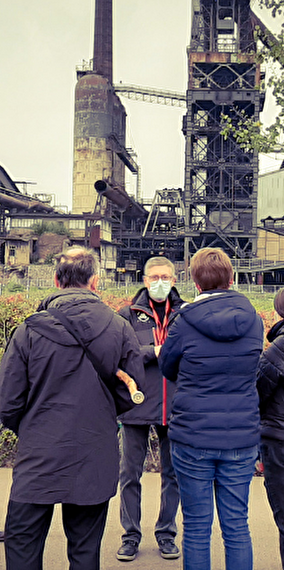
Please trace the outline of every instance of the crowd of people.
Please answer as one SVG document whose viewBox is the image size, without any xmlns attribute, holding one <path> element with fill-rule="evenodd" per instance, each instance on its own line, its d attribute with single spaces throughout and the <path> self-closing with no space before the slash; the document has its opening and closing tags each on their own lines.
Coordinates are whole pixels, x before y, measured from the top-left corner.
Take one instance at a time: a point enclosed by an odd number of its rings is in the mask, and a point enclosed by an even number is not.
<svg viewBox="0 0 284 570">
<path fill-rule="evenodd" d="M 150 257 L 144 267 L 144 283 L 131 302 L 117 314 L 103 303 L 97 293 L 99 266 L 95 252 L 75 245 L 56 257 L 55 279 L 56 291 L 40 303 L 37 312 L 26 319 L 10 338 L 0 365 L 0 422 L 20 436 L 3 537 L 7 570 L 42 570 L 43 551 L 56 503 L 61 504 L 70 570 L 99 570 L 101 542 L 106 523 L 110 498 L 120 491 L 120 520 L 123 531 L 121 545 L 116 554 L 118 561 L 131 562 L 137 557 L 141 540 L 141 478 L 148 445 L 150 426 L 155 429 L 159 443 L 161 468 L 161 491 L 159 515 L 153 529 L 160 555 L 165 559 L 177 559 L 181 554 L 175 540 L 177 534 L 176 513 L 180 502 L 183 516 L 183 570 L 211 570 L 210 545 L 215 501 L 225 548 L 226 570 L 253 570 L 253 554 L 248 522 L 249 491 L 257 457 L 262 456 L 267 494 L 279 532 L 282 564 L 284 570 L 284 348 L 284 288 L 275 297 L 275 309 L 282 319 L 268 332 L 269 348 L 263 352 L 263 322 L 246 296 L 232 289 L 233 267 L 227 254 L 221 248 L 203 248 L 196 252 L 190 262 L 190 273 L 198 293 L 193 303 L 183 302 L 177 290 L 174 264 L 164 256 Z M 134 404 L 129 387 L 133 384 L 145 396 L 142 404 Z M 121 436 L 121 452 L 118 445 L 118 429 Z"/>
</svg>

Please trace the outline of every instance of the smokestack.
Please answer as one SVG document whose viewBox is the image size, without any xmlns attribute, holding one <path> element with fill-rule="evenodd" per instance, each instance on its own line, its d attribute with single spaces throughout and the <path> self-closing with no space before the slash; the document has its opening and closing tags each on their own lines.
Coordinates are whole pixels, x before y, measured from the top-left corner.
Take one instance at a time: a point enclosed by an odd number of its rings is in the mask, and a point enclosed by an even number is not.
<svg viewBox="0 0 284 570">
<path fill-rule="evenodd" d="M 107 79 L 111 85 L 113 81 L 113 65 L 112 60 L 113 60 L 112 21 L 112 0 L 96 0 L 95 13 L 94 53 L 93 56 L 93 70 L 96 74 L 101 75 Z"/>
</svg>

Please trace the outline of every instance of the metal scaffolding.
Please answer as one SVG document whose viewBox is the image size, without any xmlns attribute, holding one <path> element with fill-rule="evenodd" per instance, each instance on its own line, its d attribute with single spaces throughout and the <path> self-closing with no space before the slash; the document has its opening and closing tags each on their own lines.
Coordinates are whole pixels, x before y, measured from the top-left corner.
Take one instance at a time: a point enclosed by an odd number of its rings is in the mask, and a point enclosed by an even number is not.
<svg viewBox="0 0 284 570">
<path fill-rule="evenodd" d="M 148 88 L 141 86 L 120 83 L 114 85 L 114 89 L 116 93 L 119 93 L 129 99 L 159 104 L 176 107 L 186 107 L 186 97 L 185 93 L 182 93 L 152 88 Z"/>
<path fill-rule="evenodd" d="M 264 101 L 264 94 L 260 91 L 261 79 L 260 65 L 256 61 L 256 48 L 249 4 L 249 0 L 194 0 L 191 40 L 188 50 L 188 70 L 187 112 L 184 118 L 183 129 L 186 144 L 185 161 L 185 186 L 184 195 L 185 217 L 185 242 L 184 247 L 185 265 L 187 271 L 190 255 L 202 246 L 220 246 L 232 257 L 244 258 L 253 256 L 256 251 L 257 230 L 256 225 L 258 158 L 257 152 L 245 152 L 230 135 L 226 141 L 221 133 L 222 129 L 221 119 L 223 114 L 229 116 L 233 122 L 237 123 L 242 112 L 257 121 Z"/>
</svg>

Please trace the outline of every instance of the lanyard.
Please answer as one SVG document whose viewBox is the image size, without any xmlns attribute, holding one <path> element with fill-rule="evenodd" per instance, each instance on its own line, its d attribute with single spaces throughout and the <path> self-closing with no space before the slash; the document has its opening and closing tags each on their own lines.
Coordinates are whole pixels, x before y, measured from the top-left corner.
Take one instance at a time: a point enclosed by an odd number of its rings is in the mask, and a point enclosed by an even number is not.
<svg viewBox="0 0 284 570">
<path fill-rule="evenodd" d="M 151 299 L 149 299 L 149 304 L 153 312 L 153 316 L 155 321 L 156 326 L 155 333 L 155 340 L 157 345 L 161 345 L 165 342 L 167 335 L 167 331 L 169 316 L 171 309 L 169 300 L 167 297 L 165 308 L 165 315 L 163 321 L 163 323 L 161 323 L 158 315 L 156 311 L 155 310 L 153 303 Z"/>
<path fill-rule="evenodd" d="M 165 315 L 162 323 L 161 323 L 158 315 L 154 308 L 153 302 L 149 298 L 149 303 L 151 308 L 153 312 L 153 316 L 155 321 L 156 327 L 153 331 L 155 345 L 160 345 L 164 343 L 166 339 L 167 335 L 167 329 L 169 316 L 171 309 L 168 297 L 167 299 L 165 309 Z M 167 425 L 167 381 L 165 377 L 163 377 L 163 391 L 162 414 L 162 425 L 165 426 Z"/>
</svg>

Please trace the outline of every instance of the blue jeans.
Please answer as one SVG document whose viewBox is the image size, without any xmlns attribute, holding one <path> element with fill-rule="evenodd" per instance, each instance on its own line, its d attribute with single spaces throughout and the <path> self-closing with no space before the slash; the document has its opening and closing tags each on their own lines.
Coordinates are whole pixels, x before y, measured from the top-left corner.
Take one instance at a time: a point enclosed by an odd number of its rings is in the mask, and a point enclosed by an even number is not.
<svg viewBox="0 0 284 570">
<path fill-rule="evenodd" d="M 267 495 L 279 533 L 280 555 L 281 555 L 282 567 L 284 570 L 284 441 L 273 439 L 263 438 L 261 444 L 261 454 L 264 467 L 265 484 Z"/>
<path fill-rule="evenodd" d="M 122 454 L 120 468 L 120 490 L 121 504 L 120 509 L 121 523 L 126 532 L 122 536 L 122 541 L 130 539 L 139 544 L 141 539 L 141 529 L 140 525 L 141 515 L 141 485 L 140 480 L 142 475 L 144 463 L 147 451 L 150 425 L 128 425 L 124 424 L 121 429 L 122 439 Z M 171 459 L 170 450 L 170 443 L 167 434 L 167 427 L 157 425 L 155 426 L 159 440 L 161 461 L 161 499 L 159 516 L 155 526 L 155 536 L 157 541 L 163 538 L 175 538 L 177 530 L 175 519 L 179 501 L 179 494 L 177 481 Z"/>
<path fill-rule="evenodd" d="M 184 570 L 210 570 L 211 566 L 210 555 L 210 541 L 214 512 L 214 493 L 220 525 L 225 546 L 226 570 L 252 570 L 253 562 L 251 540 L 247 521 L 249 488 L 253 473 L 258 450 L 257 446 L 235 450 L 213 450 L 197 449 L 172 441 L 172 460 L 176 472 L 180 490 L 184 530 L 183 540 Z"/>
</svg>

